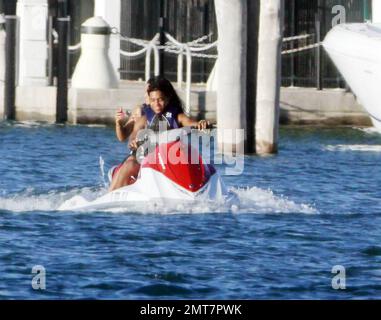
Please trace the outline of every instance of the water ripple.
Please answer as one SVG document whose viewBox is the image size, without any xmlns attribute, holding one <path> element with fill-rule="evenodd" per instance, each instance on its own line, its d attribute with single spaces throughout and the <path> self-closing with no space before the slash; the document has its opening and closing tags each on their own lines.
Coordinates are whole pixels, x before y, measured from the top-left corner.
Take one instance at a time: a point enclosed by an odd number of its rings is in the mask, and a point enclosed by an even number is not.
<svg viewBox="0 0 381 320">
<path fill-rule="evenodd" d="M 77 194 L 92 199 L 106 192 L 99 166 L 99 156 L 104 159 L 106 168 L 122 160 L 127 152 L 126 146 L 117 142 L 112 127 L 66 126 L 34 122 L 0 122 L 0 274 L 0 299 L 280 299 L 380 299 L 381 215 L 379 208 L 381 177 L 379 168 L 381 135 L 353 128 L 330 129 L 314 128 L 281 128 L 280 153 L 272 157 L 245 156 L 245 174 L 238 176 L 222 176 L 228 188 L 238 196 L 240 203 L 235 208 L 216 203 L 172 204 L 134 204 L 120 212 L 57 212 L 58 205 Z M 32 269 L 37 264 L 46 268 L 46 291 L 36 291 L 31 288 Z M 332 290 L 333 266 L 344 266 L 347 279 L 345 290 Z"/>
</svg>

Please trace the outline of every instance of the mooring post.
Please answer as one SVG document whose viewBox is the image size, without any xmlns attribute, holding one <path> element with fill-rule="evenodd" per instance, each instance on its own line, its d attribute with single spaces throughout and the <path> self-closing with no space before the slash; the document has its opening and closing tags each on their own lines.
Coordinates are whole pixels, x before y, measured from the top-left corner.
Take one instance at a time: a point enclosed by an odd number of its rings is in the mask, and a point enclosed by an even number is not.
<svg viewBox="0 0 381 320">
<path fill-rule="evenodd" d="M 110 43 L 112 31 L 110 26 L 101 16 L 98 16 L 87 19 L 81 26 L 81 54 L 71 78 L 71 88 L 103 89 L 118 88 L 119 82 L 117 73 L 113 65 L 109 55 Z"/>
<path fill-rule="evenodd" d="M 18 21 L 17 16 L 5 16 L 6 35 L 5 54 L 5 73 L 4 96 L 4 119 L 9 120 L 15 120 L 16 112 L 15 108 L 16 92 L 16 44 L 17 22 Z"/>
<path fill-rule="evenodd" d="M 59 123 L 67 122 L 68 89 L 68 33 L 69 27 L 70 17 L 64 17 L 62 18 L 57 18 L 58 47 L 57 72 L 57 88 L 56 111 L 56 122 Z"/>
<path fill-rule="evenodd" d="M 257 99 L 256 122 L 256 154 L 271 154 L 277 152 L 278 144 L 279 116 L 280 109 L 279 105 L 280 101 L 281 71 L 281 50 L 283 34 L 283 27 L 284 5 L 283 0 L 260 0 L 260 14 L 258 46 Z"/>
<path fill-rule="evenodd" d="M 225 154 L 234 153 L 243 154 L 246 130 L 246 97 L 247 47 L 247 0 L 215 0 L 217 22 L 219 35 L 218 46 L 217 80 L 217 110 L 218 142 L 219 150 Z"/>
</svg>

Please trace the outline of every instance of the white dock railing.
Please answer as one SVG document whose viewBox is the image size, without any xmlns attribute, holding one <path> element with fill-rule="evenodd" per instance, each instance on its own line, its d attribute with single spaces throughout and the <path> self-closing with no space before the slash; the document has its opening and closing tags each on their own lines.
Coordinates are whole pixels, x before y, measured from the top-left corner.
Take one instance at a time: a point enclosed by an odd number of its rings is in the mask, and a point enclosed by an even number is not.
<svg viewBox="0 0 381 320">
<path fill-rule="evenodd" d="M 141 56 L 145 54 L 145 78 L 146 82 L 150 78 L 151 70 L 151 56 L 153 50 L 154 56 L 154 74 L 155 76 L 159 75 L 159 71 L 160 59 L 159 50 L 163 50 L 168 53 L 177 55 L 177 85 L 178 89 L 181 89 L 183 84 L 183 68 L 184 54 L 186 58 L 185 105 L 185 113 L 190 114 L 190 108 L 191 87 L 192 71 L 192 58 L 195 57 L 201 58 L 216 59 L 217 55 L 201 53 L 217 47 L 217 41 L 212 43 L 203 43 L 210 36 L 205 36 L 187 43 L 181 43 L 168 33 L 164 33 L 167 40 L 164 46 L 159 44 L 159 34 L 156 34 L 151 41 L 125 37 L 115 30 L 113 32 L 119 34 L 122 41 L 127 41 L 143 48 L 134 52 L 120 51 L 121 56 L 129 58 Z"/>
<path fill-rule="evenodd" d="M 190 111 L 191 83 L 192 77 L 192 58 L 217 59 L 218 54 L 206 54 L 207 51 L 217 47 L 218 41 L 211 43 L 204 43 L 209 39 L 211 35 L 206 35 L 192 41 L 184 43 L 177 41 L 170 33 L 165 33 L 166 41 L 165 45 L 160 45 L 159 40 L 159 32 L 150 40 L 137 39 L 123 36 L 116 28 L 112 28 L 112 33 L 118 35 L 121 41 L 128 42 L 142 48 L 136 51 L 132 52 L 120 49 L 120 53 L 121 57 L 128 58 L 137 58 L 145 55 L 145 82 L 151 77 L 151 60 L 153 54 L 154 64 L 154 70 L 153 72 L 155 76 L 159 76 L 160 60 L 159 50 L 163 50 L 168 53 L 177 55 L 177 88 L 182 90 L 184 79 L 183 80 L 184 62 L 184 55 L 186 60 L 185 98 L 185 111 L 188 115 Z M 319 47 L 322 43 L 312 43 L 314 44 L 303 45 L 299 47 L 281 51 L 283 55 L 292 54 Z M 302 40 L 306 41 L 314 36 L 310 34 L 301 35 L 283 38 L 283 44 L 291 43 Z M 78 52 L 81 48 L 81 42 L 68 48 L 70 53 Z M 55 34 L 53 33 L 55 40 L 57 40 Z"/>
</svg>

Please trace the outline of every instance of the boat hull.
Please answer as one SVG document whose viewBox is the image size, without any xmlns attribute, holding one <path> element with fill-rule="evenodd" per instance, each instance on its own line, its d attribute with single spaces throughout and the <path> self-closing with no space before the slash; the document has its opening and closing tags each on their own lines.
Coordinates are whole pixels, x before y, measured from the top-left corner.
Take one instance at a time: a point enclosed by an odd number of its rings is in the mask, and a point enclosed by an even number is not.
<svg viewBox="0 0 381 320">
<path fill-rule="evenodd" d="M 323 46 L 353 92 L 356 96 L 359 102 L 365 109 L 369 115 L 375 127 L 381 131 L 381 53 L 381 24 L 358 24 L 343 24 L 335 26 L 327 35 L 323 42 Z"/>
</svg>

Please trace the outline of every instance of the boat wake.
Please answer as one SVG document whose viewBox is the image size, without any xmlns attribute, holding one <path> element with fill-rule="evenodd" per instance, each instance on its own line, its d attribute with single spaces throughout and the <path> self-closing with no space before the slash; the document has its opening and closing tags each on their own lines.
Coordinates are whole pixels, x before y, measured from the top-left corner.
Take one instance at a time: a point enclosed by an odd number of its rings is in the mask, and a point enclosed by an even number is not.
<svg viewBox="0 0 381 320">
<path fill-rule="evenodd" d="M 236 214 L 243 213 L 273 214 L 286 213 L 292 213 L 315 214 L 319 212 L 312 206 L 307 204 L 298 204 L 284 197 L 274 195 L 271 190 L 265 190 L 255 187 L 246 188 L 230 188 L 229 192 L 235 199 L 235 201 L 209 201 L 194 201 L 190 202 L 184 201 L 167 201 L 133 202 L 129 203 L 128 207 L 99 210 L 83 210 L 79 212 L 90 212 L 95 211 L 148 214 L 191 214 L 214 213 L 232 213 Z M 67 200 L 77 195 L 91 201 L 104 194 L 107 190 L 103 187 L 87 187 L 83 188 L 74 188 L 70 190 L 53 190 L 46 193 L 40 193 L 32 188 L 30 188 L 20 193 L 11 195 L 2 193 L 0 196 L 0 211 L 8 211 L 20 213 L 29 212 L 58 212 L 57 209 Z"/>
<path fill-rule="evenodd" d="M 349 151 L 364 152 L 374 152 L 378 153 L 381 152 L 381 145 L 364 145 L 356 144 L 354 145 L 328 145 L 324 147 L 325 152 L 326 151 L 334 151 L 345 152 Z"/>
</svg>

